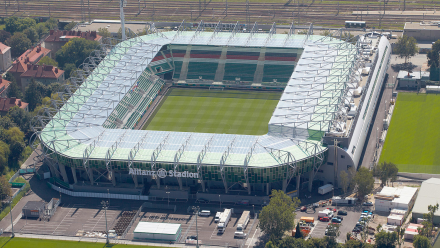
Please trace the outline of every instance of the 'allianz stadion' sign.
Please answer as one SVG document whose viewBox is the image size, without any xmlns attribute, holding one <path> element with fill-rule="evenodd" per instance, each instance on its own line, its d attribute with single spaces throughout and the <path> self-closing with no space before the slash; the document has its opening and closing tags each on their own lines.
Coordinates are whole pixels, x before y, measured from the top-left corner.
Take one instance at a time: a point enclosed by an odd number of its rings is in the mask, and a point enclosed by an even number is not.
<svg viewBox="0 0 440 248">
<path fill-rule="evenodd" d="M 156 171 L 147 170 L 143 170 L 135 168 L 129 168 L 129 174 L 132 175 L 137 175 L 154 176 L 156 175 L 160 178 L 170 177 L 187 178 L 199 178 L 199 173 L 194 173 L 186 171 L 182 172 L 176 172 L 178 171 L 169 170 L 168 173 L 165 169 L 161 168 Z"/>
</svg>

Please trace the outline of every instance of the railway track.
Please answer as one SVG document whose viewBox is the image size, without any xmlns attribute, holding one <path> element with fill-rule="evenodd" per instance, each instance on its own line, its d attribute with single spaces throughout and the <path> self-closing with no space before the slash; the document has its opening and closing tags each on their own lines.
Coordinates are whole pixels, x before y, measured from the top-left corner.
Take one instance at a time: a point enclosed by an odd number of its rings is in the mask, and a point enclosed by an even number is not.
<svg viewBox="0 0 440 248">
<path fill-rule="evenodd" d="M 305 1 L 301 0 L 292 1 L 287 5 L 281 1 L 277 3 L 255 3 L 251 1 L 249 8 L 250 22 L 265 23 L 269 24 L 273 22 L 280 23 L 290 23 L 294 20 L 301 24 L 313 23 L 322 26 L 343 25 L 346 20 L 362 20 L 367 21 L 367 26 L 379 28 L 380 23 L 383 28 L 392 27 L 403 27 L 404 21 L 420 21 L 424 19 L 424 15 L 408 17 L 401 15 L 352 15 L 352 11 L 372 11 L 383 12 L 383 2 L 371 2 L 367 5 L 360 1 L 327 1 L 323 3 L 318 0 Z M 246 22 L 246 11 L 247 7 L 245 1 L 228 3 L 227 16 L 225 9 L 225 2 L 213 2 L 208 0 L 206 6 L 202 0 L 199 7 L 199 1 L 154 0 L 141 0 L 135 1 L 129 0 L 124 10 L 127 20 L 160 21 L 180 21 L 184 19 L 190 22 L 197 22 L 201 20 L 208 22 L 216 22 L 220 20 L 224 22 Z M 0 6 L 0 16 L 48 16 L 65 20 L 81 20 L 88 21 L 90 7 L 90 19 L 119 19 L 119 2 L 115 0 L 88 0 L 83 0 L 83 6 L 80 0 L 68 1 L 46 0 L 37 0 L 17 1 L 5 0 Z M 417 1 L 406 5 L 406 10 L 426 11 L 431 10 L 436 6 L 430 1 Z M 391 1 L 385 6 L 385 11 L 398 10 L 404 7 L 400 3 Z"/>
</svg>

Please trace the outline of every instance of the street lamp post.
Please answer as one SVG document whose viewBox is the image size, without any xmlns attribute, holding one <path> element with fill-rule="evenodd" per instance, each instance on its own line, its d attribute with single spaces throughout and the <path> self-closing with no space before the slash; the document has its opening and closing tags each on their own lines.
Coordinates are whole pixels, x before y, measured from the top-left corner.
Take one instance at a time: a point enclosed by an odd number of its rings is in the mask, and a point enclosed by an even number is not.
<svg viewBox="0 0 440 248">
<path fill-rule="evenodd" d="M 252 205 L 253 209 L 253 214 L 255 217 L 255 210 L 254 205 Z"/>
<path fill-rule="evenodd" d="M 103 206 L 103 208 L 105 212 L 106 229 L 106 244 L 109 244 L 109 234 L 108 230 L 107 221 L 106 210 L 108 209 L 109 203 L 108 201 L 102 201 L 101 203 Z"/>
<path fill-rule="evenodd" d="M 10 210 L 11 221 L 12 229 L 12 237 L 13 237 L 15 236 L 13 227 L 13 223 L 12 210 L 12 199 L 13 201 L 12 197 L 9 198 Z"/>
<path fill-rule="evenodd" d="M 59 193 L 60 197 L 59 198 L 61 204 L 61 191 L 60 187 L 58 187 L 59 189 Z"/>
<path fill-rule="evenodd" d="M 219 199 L 220 207 L 220 212 L 221 210 L 221 195 L 219 195 Z"/>
<path fill-rule="evenodd" d="M 199 210 L 199 206 L 195 207 L 194 205 L 193 210 L 195 210 L 196 216 L 196 238 L 197 236 L 196 240 L 197 244 L 196 242 L 196 248 L 199 248 L 198 235 L 198 224 L 197 219 Z"/>
<path fill-rule="evenodd" d="M 166 193 L 168 197 L 168 206 L 169 208 L 170 199 L 169 201 L 169 196 L 170 192 L 166 192 Z"/>
</svg>

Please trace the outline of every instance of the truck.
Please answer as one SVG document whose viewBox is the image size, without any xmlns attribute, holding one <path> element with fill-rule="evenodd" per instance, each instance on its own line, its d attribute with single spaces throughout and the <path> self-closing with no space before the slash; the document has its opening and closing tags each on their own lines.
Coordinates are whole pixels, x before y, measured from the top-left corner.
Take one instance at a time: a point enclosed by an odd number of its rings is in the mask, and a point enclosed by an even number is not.
<svg viewBox="0 0 440 248">
<path fill-rule="evenodd" d="M 244 231 L 246 227 L 249 222 L 250 218 L 250 211 L 243 211 L 243 212 L 238 222 L 236 231 L 234 235 L 234 237 L 239 237 L 243 238 L 247 235 L 244 232 Z"/>
<path fill-rule="evenodd" d="M 325 216 L 329 217 L 332 217 L 333 215 L 333 211 L 332 211 L 328 209 L 323 209 L 325 210 L 319 211 L 318 216 L 318 218 L 327 217 Z"/>
<path fill-rule="evenodd" d="M 318 193 L 322 195 L 326 194 L 332 191 L 333 189 L 333 185 L 331 184 L 327 184 L 318 188 Z"/>
<path fill-rule="evenodd" d="M 215 223 L 218 223 L 220 220 L 221 216 L 223 212 L 217 212 L 215 216 L 215 220 L 214 218 Z"/>
<path fill-rule="evenodd" d="M 219 234 L 220 233 L 224 233 L 225 231 L 231 216 L 231 209 L 225 209 L 220 218 L 218 226 L 217 226 Z"/>
</svg>

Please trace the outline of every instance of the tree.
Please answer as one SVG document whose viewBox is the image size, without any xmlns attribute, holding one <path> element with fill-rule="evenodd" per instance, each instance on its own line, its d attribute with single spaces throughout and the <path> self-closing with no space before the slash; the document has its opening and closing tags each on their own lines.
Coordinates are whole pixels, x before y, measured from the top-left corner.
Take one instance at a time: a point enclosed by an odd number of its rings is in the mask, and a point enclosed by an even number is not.
<svg viewBox="0 0 440 248">
<path fill-rule="evenodd" d="M 7 93 L 8 97 L 15 97 L 22 100 L 23 96 L 22 92 L 20 88 L 14 80 L 9 86 L 8 89 Z"/>
<path fill-rule="evenodd" d="M 5 21 L 5 30 L 13 34 L 13 33 L 17 32 L 21 32 L 26 29 L 31 27 L 35 27 L 36 26 L 36 22 L 34 19 L 30 18 L 19 18 L 15 16 L 14 16 L 7 18 Z"/>
<path fill-rule="evenodd" d="M 0 119 L 0 128 L 7 130 L 8 129 L 12 127 L 14 127 L 17 125 L 8 117 L 10 116 L 2 116 Z"/>
<path fill-rule="evenodd" d="M 307 242 L 303 239 L 299 238 L 299 239 L 291 237 L 292 236 L 287 236 L 280 240 L 280 241 L 277 247 L 280 248 L 307 248 Z"/>
<path fill-rule="evenodd" d="M 99 28 L 98 31 L 98 35 L 102 36 L 104 38 L 111 38 L 112 36 L 112 34 L 107 30 L 109 29 L 103 28 Z"/>
<path fill-rule="evenodd" d="M 7 137 L 7 141 L 8 143 L 19 142 L 23 142 L 24 137 L 24 133 L 17 127 L 10 127 L 6 132 Z"/>
<path fill-rule="evenodd" d="M 74 28 L 77 24 L 78 23 L 73 21 L 69 23 L 64 26 L 64 30 L 70 30 Z"/>
<path fill-rule="evenodd" d="M 296 226 L 295 234 L 295 238 L 303 238 L 303 235 L 300 228 L 299 223 L 299 221 Z"/>
<path fill-rule="evenodd" d="M 5 199 L 9 196 L 11 196 L 11 185 L 8 181 L 8 179 L 4 175 L 0 177 L 0 196 L 2 200 Z"/>
<path fill-rule="evenodd" d="M 428 64 L 431 68 L 439 68 L 439 60 L 440 44 L 440 40 L 438 40 L 434 43 L 433 43 L 431 51 L 430 50 L 427 54 L 428 60 Z"/>
<path fill-rule="evenodd" d="M 270 200 L 269 204 L 263 208 L 259 216 L 259 226 L 262 231 L 269 235 L 272 241 L 279 240 L 283 235 L 285 231 L 292 230 L 294 226 L 295 213 L 295 209 L 299 206 L 300 201 L 296 198 L 292 198 L 286 195 L 283 191 L 279 190 L 272 190 L 272 194 L 273 196 Z"/>
<path fill-rule="evenodd" d="M 377 228 L 376 226 L 376 231 L 379 232 L 382 230 L 382 225 L 380 224 L 378 224 Z"/>
<path fill-rule="evenodd" d="M 404 237 L 405 229 L 400 227 L 399 225 L 396 229 L 396 232 L 398 236 L 398 242 L 399 248 L 401 247 L 401 243 Z"/>
<path fill-rule="evenodd" d="M 7 41 L 7 43 L 11 48 L 11 52 L 12 56 L 17 57 L 24 53 L 24 52 L 30 48 L 32 44 L 31 40 L 29 40 L 25 34 L 21 33 L 15 33 L 14 35 L 10 37 Z"/>
<path fill-rule="evenodd" d="M 83 38 L 74 38 L 69 40 L 56 54 L 56 57 L 60 67 L 64 68 L 65 64 L 72 63 L 77 67 L 79 67 L 90 54 L 90 53 L 96 49 L 100 42 L 87 40 Z"/>
<path fill-rule="evenodd" d="M 25 29 L 23 32 L 32 43 L 34 43 L 38 42 L 39 38 L 39 36 L 35 28 L 34 27 L 30 27 L 32 28 Z"/>
<path fill-rule="evenodd" d="M 11 33 L 8 32 L 4 30 L 0 30 L 0 42 L 5 43 L 7 39 L 9 39 L 11 37 Z"/>
<path fill-rule="evenodd" d="M 380 233 L 375 234 L 376 242 L 376 247 L 379 248 L 395 248 L 398 237 L 397 233 L 395 232 L 391 232 L 389 233 L 384 231 L 378 232 Z"/>
<path fill-rule="evenodd" d="M 37 32 L 39 36 L 39 38 L 42 38 L 43 35 L 49 32 L 49 30 L 46 25 L 45 23 L 38 23 L 35 27 L 35 29 Z"/>
<path fill-rule="evenodd" d="M 8 144 L 2 141 L 0 141 L 0 173 L 3 173 L 4 169 L 8 166 L 8 160 L 10 152 Z"/>
<path fill-rule="evenodd" d="M 426 237 L 421 235 L 417 235 L 414 237 L 413 244 L 414 248 L 431 248 L 431 243 L 429 239 L 429 238 Z"/>
<path fill-rule="evenodd" d="M 299 33 L 297 34 L 307 35 L 308 34 L 308 30 L 302 30 L 297 32 Z"/>
<path fill-rule="evenodd" d="M 416 38 L 404 35 L 400 37 L 399 36 L 398 40 L 395 45 L 395 53 L 399 54 L 400 59 L 401 58 L 405 58 L 405 64 L 407 63 L 407 59 L 408 59 L 413 56 L 418 52 L 418 48 Z"/>
<path fill-rule="evenodd" d="M 70 78 L 71 74 L 76 70 L 77 70 L 77 66 L 76 68 L 75 64 L 71 63 L 68 63 L 64 65 L 65 77 L 66 79 Z"/>
<path fill-rule="evenodd" d="M 25 94 L 25 99 L 28 104 L 29 102 L 29 105 L 28 106 L 30 111 L 33 111 L 38 104 L 40 104 L 43 97 L 41 91 L 38 90 L 38 86 L 36 81 L 34 80 L 33 79 L 27 88 L 26 87 Z"/>
<path fill-rule="evenodd" d="M 373 170 L 373 175 L 381 180 L 381 187 L 385 186 L 389 180 L 392 180 L 396 178 L 398 173 L 398 169 L 396 165 L 393 163 L 384 162 L 379 164 L 374 165 Z"/>
<path fill-rule="evenodd" d="M 348 187 L 350 188 L 354 187 L 354 179 L 357 172 L 356 171 L 354 166 L 350 166 L 348 169 L 349 185 Z"/>
<path fill-rule="evenodd" d="M 369 194 L 373 190 L 374 184 L 374 179 L 372 174 L 367 168 L 363 167 L 361 167 L 356 174 L 355 179 L 354 177 L 354 182 L 357 188 L 358 193 L 357 191 L 358 198 L 362 201 L 364 200 L 365 196 Z"/>
<path fill-rule="evenodd" d="M 425 219 L 426 220 L 421 223 L 423 226 L 423 228 L 418 228 L 419 235 L 430 237 L 432 236 L 433 227 L 433 222 L 435 211 L 436 213 L 439 208 L 439 204 L 438 203 L 435 205 L 429 205 L 428 208 L 428 212 L 427 214 L 423 214 L 423 219 Z"/>
<path fill-rule="evenodd" d="M 327 236 L 333 238 L 331 239 L 335 239 L 340 235 L 339 226 L 340 225 L 331 223 L 326 227 L 328 228 L 327 232 Z"/>
<path fill-rule="evenodd" d="M 56 67 L 58 67 L 58 63 L 54 60 L 51 58 L 47 56 L 46 56 L 42 58 L 41 58 L 39 62 L 37 63 L 40 65 L 52 65 Z"/>
<path fill-rule="evenodd" d="M 48 19 L 45 23 L 44 21 L 44 23 L 46 27 L 50 30 L 53 30 L 57 28 L 58 24 L 58 20 L 53 18 Z"/>
<path fill-rule="evenodd" d="M 361 242 L 360 240 L 350 240 L 346 242 L 343 247 L 346 248 L 373 248 L 374 246 L 368 243 Z"/>
<path fill-rule="evenodd" d="M 25 110 L 18 107 L 19 106 L 15 106 L 11 108 L 10 108 L 8 113 L 7 116 L 8 117 L 19 127 L 21 131 L 25 133 L 25 136 L 29 136 L 31 133 L 30 127 L 29 125 L 32 118 L 31 114 Z"/>
<path fill-rule="evenodd" d="M 344 193 L 344 195 L 347 191 L 349 184 L 349 180 L 347 172 L 343 171 L 340 172 L 340 176 L 339 178 L 342 189 Z"/>
</svg>

